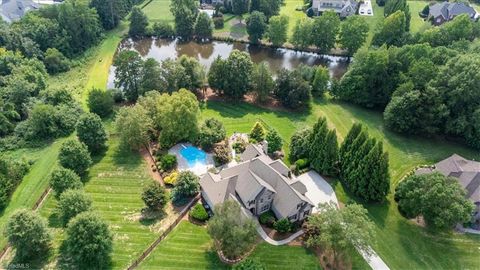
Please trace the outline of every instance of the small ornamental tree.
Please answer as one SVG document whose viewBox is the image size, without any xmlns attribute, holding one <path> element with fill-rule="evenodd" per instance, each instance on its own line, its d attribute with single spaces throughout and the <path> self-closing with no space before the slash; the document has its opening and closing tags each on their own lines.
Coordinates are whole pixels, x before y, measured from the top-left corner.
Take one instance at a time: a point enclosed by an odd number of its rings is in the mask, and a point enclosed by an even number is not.
<svg viewBox="0 0 480 270">
<path fill-rule="evenodd" d="M 202 204 L 196 204 L 192 209 L 189 214 L 190 214 L 190 216 L 197 220 L 202 221 L 206 221 L 208 218 L 209 217 L 207 212 L 205 208 L 204 208 Z"/>
<path fill-rule="evenodd" d="M 115 124 L 116 131 L 119 133 L 120 139 L 122 146 L 132 149 L 132 150 L 139 149 L 148 143 L 150 139 L 149 132 L 152 128 L 152 121 L 148 115 L 146 109 L 141 106 L 137 105 L 129 107 L 124 107 L 120 109 L 116 117 Z"/>
<path fill-rule="evenodd" d="M 37 213 L 29 210 L 19 210 L 11 216 L 6 225 L 5 235 L 9 243 L 15 250 L 15 254 L 19 262 L 28 262 L 46 255 L 50 249 L 51 239 L 52 239 L 47 227 L 47 221 Z"/>
<path fill-rule="evenodd" d="M 149 210 L 157 211 L 159 210 L 163 210 L 167 203 L 169 198 L 168 194 L 165 188 L 159 183 L 155 181 L 153 181 L 144 189 L 142 195 L 142 199 Z"/>
<path fill-rule="evenodd" d="M 83 142 L 91 153 L 97 153 L 106 147 L 107 135 L 101 119 L 98 115 L 91 113 L 86 113 L 80 117 L 77 126 L 77 135 L 80 141 Z"/>
<path fill-rule="evenodd" d="M 280 151 L 282 149 L 283 143 L 282 139 L 276 130 L 272 129 L 270 129 L 267 134 L 265 138 L 265 139 L 268 143 L 268 153 L 272 154 L 273 153 L 276 151 Z"/>
<path fill-rule="evenodd" d="M 199 143 L 201 147 L 208 150 L 213 146 L 213 144 L 217 143 L 225 139 L 226 135 L 226 131 L 222 123 L 218 120 L 214 118 L 210 118 L 205 120 L 205 122 L 201 125 L 200 130 L 199 139 Z"/>
<path fill-rule="evenodd" d="M 80 269 L 101 269 L 106 268 L 110 260 L 110 254 L 112 250 L 112 236 L 108 228 L 108 224 L 95 214 L 91 212 L 83 212 L 71 220 L 68 225 L 66 232 L 65 246 L 68 257 L 72 259 L 73 263 Z"/>
<path fill-rule="evenodd" d="M 292 228 L 292 224 L 288 219 L 284 218 L 279 220 L 274 223 L 274 229 L 281 233 L 285 233 L 290 232 Z"/>
<path fill-rule="evenodd" d="M 250 250 L 256 241 L 257 234 L 254 222 L 249 218 L 245 216 L 241 213 L 241 207 L 236 201 L 228 200 L 223 203 L 215 205 L 214 214 L 207 224 L 207 230 L 209 234 L 215 241 L 214 241 L 216 249 L 221 251 L 226 258 L 235 259 L 243 255 Z"/>
<path fill-rule="evenodd" d="M 213 158 L 215 162 L 216 165 L 218 166 L 226 164 L 231 161 L 231 153 L 230 149 L 226 143 L 219 143 L 215 145 L 213 152 Z"/>
<path fill-rule="evenodd" d="M 79 189 L 83 187 L 82 182 L 80 178 L 75 172 L 70 169 L 62 168 L 64 167 L 59 167 L 52 172 L 50 176 L 50 186 L 54 192 L 56 198 L 58 199 L 63 192 L 69 189 Z"/>
<path fill-rule="evenodd" d="M 59 156 L 59 161 L 62 166 L 68 169 L 72 170 L 79 175 L 83 176 L 87 171 L 92 162 L 87 146 L 83 143 L 75 139 L 66 140 L 62 145 L 60 149 Z"/>
<path fill-rule="evenodd" d="M 398 207 L 401 213 L 408 218 L 413 218 L 422 215 L 427 225 L 434 228 L 441 229 L 451 229 L 458 223 L 464 223 L 470 221 L 474 206 L 472 202 L 465 198 L 465 189 L 459 184 L 457 179 L 445 176 L 436 172 L 436 173 L 420 175 L 413 175 L 400 182 L 395 192 L 395 199 L 398 203 Z"/>
<path fill-rule="evenodd" d="M 260 142 L 264 140 L 265 136 L 265 130 L 263 126 L 260 122 L 256 122 L 250 132 L 249 137 L 251 139 L 255 142 Z"/>
<path fill-rule="evenodd" d="M 70 220 L 79 214 L 88 211 L 92 209 L 92 199 L 82 190 L 68 190 L 61 194 L 58 204 L 58 209 L 60 216 L 61 221 L 62 221 L 64 226 L 66 226 Z"/>
<path fill-rule="evenodd" d="M 105 91 L 99 89 L 93 88 L 89 93 L 87 101 L 88 107 L 90 111 L 100 116 L 101 117 L 105 117 L 109 115 L 113 112 L 114 99 L 111 90 Z"/>
<path fill-rule="evenodd" d="M 197 175 L 190 171 L 183 171 L 180 172 L 175 186 L 172 191 L 172 198 L 174 202 L 178 203 L 187 198 L 193 196 L 197 194 L 199 190 L 199 179 Z"/>
</svg>

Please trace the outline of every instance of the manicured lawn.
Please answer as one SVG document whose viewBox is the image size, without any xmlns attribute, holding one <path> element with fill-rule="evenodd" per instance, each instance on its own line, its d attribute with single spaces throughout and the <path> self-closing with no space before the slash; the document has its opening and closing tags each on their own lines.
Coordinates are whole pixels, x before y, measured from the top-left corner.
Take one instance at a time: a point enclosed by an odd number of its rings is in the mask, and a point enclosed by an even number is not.
<svg viewBox="0 0 480 270">
<path fill-rule="evenodd" d="M 226 269 L 230 268 L 221 263 L 212 247 L 212 241 L 205 228 L 186 221 L 182 221 L 153 252 L 144 262 L 140 264 L 139 269 Z M 265 265 L 267 269 L 321 269 L 315 255 L 302 247 L 279 246 L 272 246 L 265 243 L 260 243 L 251 256 L 257 259 Z"/>
<path fill-rule="evenodd" d="M 149 19 L 150 23 L 158 22 L 161 21 L 165 21 L 171 23 L 173 23 L 174 18 L 171 12 L 170 11 L 170 4 L 171 0 L 153 0 L 153 1 L 143 8 L 143 10 Z"/>
<path fill-rule="evenodd" d="M 419 14 L 428 3 L 427 1 L 408 1 L 408 3 L 411 15 L 410 30 L 410 32 L 414 33 L 425 28 L 429 27 L 431 24 L 428 22 L 424 21 L 424 19 L 419 16 Z"/>
<path fill-rule="evenodd" d="M 24 157 L 35 161 L 28 174 L 24 178 L 13 194 L 9 203 L 5 210 L 0 213 L 0 250 L 6 245 L 7 241 L 3 234 L 6 223 L 13 212 L 19 209 L 24 208 L 30 209 L 33 207 L 37 200 L 48 186 L 48 176 L 56 163 L 58 153 L 62 140 L 58 140 L 47 147 L 36 149 L 22 149 L 8 154 L 16 158 L 20 158 Z"/>
<path fill-rule="evenodd" d="M 294 27 L 298 20 L 302 19 L 307 17 L 305 13 L 301 10 L 297 11 L 297 7 L 301 7 L 300 8 L 304 5 L 303 0 L 285 0 L 283 5 L 280 10 L 280 15 L 285 15 L 290 18 L 289 19 L 289 27 L 288 36 L 290 37 L 293 33 L 293 31 Z"/>
<path fill-rule="evenodd" d="M 479 160 L 480 156 L 477 152 L 449 141 L 402 136 L 386 130 L 384 126 L 381 113 L 367 110 L 354 106 L 329 100 L 314 102 L 309 112 L 302 113 L 280 112 L 259 108 L 245 103 L 231 104 L 216 102 L 210 102 L 202 108 L 202 117 L 216 117 L 223 121 L 229 134 L 235 131 L 248 132 L 256 121 L 260 119 L 267 125 L 276 129 L 286 142 L 284 149 L 286 150 L 289 138 L 296 130 L 307 125 L 312 125 L 320 115 L 327 117 L 329 124 L 337 130 L 337 135 L 341 141 L 354 122 L 363 122 L 368 128 L 370 133 L 383 141 L 390 158 L 390 170 L 392 178 L 391 192 L 386 203 L 377 205 L 364 205 L 369 209 L 369 214 L 376 224 L 377 242 L 373 247 L 392 269 L 455 269 L 464 268 L 473 269 L 478 268 L 478 249 L 480 245 L 480 237 L 450 233 L 432 233 L 413 224 L 400 215 L 393 200 L 393 191 L 400 178 L 417 165 L 433 163 L 455 153 Z M 346 202 L 349 198 L 342 188 L 340 184 L 336 184 L 335 189 L 341 201 Z"/>
<path fill-rule="evenodd" d="M 85 186 L 85 191 L 93 200 L 94 211 L 100 215 L 107 222 L 114 237 L 114 243 L 112 257 L 112 269 L 124 269 L 128 267 L 129 263 L 139 256 L 148 245 L 153 242 L 158 233 L 155 228 L 155 222 L 146 222 L 140 221 L 140 212 L 144 205 L 141 199 L 141 194 L 145 185 L 152 181 L 148 172 L 147 167 L 138 153 L 120 150 L 117 137 L 113 134 L 109 140 L 109 148 L 103 157 L 97 157 L 95 165 L 90 168 L 89 179 Z M 58 225 L 55 215 L 56 199 L 50 195 L 40 213 L 49 219 L 51 227 L 55 229 L 55 247 L 59 246 L 63 236 L 63 231 Z"/>
</svg>

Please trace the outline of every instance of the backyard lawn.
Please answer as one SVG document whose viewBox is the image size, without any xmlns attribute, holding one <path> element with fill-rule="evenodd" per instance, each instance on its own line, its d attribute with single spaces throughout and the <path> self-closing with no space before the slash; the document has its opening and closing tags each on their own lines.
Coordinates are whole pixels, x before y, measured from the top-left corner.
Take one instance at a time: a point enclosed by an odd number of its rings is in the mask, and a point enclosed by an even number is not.
<svg viewBox="0 0 480 270">
<path fill-rule="evenodd" d="M 147 16 L 151 24 L 157 22 L 164 21 L 171 23 L 173 23 L 173 19 L 174 19 L 172 14 L 170 11 L 170 4 L 171 0 L 153 0 L 147 5 L 143 8 L 143 10 Z"/>
<path fill-rule="evenodd" d="M 109 148 L 104 156 L 95 158 L 96 162 L 90 169 L 88 181 L 85 185 L 85 191 L 92 198 L 94 211 L 100 215 L 108 224 L 114 239 L 112 258 L 112 269 L 124 269 L 128 267 L 130 262 L 140 255 L 158 235 L 155 222 L 144 222 L 140 220 L 140 211 L 144 206 L 141 196 L 144 186 L 152 181 L 148 172 L 148 167 L 138 153 L 120 150 L 117 137 L 113 134 L 109 140 Z M 56 200 L 53 196 L 49 196 L 40 213 L 49 220 L 49 224 L 54 230 L 54 247 L 58 248 L 63 238 L 63 230 L 59 225 L 55 214 Z M 58 255 L 58 249 L 53 253 Z"/>
<path fill-rule="evenodd" d="M 423 269 L 427 268 L 444 269 L 473 269 L 478 268 L 478 251 L 480 247 L 480 237 L 450 233 L 432 233 L 411 223 L 400 215 L 393 200 L 393 192 L 396 185 L 403 176 L 417 165 L 424 164 L 431 164 L 452 154 L 457 153 L 469 158 L 479 159 L 480 155 L 476 152 L 465 147 L 446 141 L 402 136 L 384 129 L 381 113 L 367 110 L 351 105 L 326 100 L 314 102 L 309 112 L 302 113 L 280 112 L 259 108 L 245 103 L 231 104 L 216 102 L 208 102 L 202 109 L 202 117 L 216 117 L 224 123 L 229 135 L 235 131 L 248 132 L 256 121 L 260 119 L 268 126 L 276 129 L 286 142 L 284 149 L 286 150 L 289 138 L 295 130 L 314 123 L 319 116 L 325 116 L 332 127 L 336 128 L 338 137 L 341 141 L 354 122 L 363 122 L 368 128 L 370 133 L 383 141 L 390 158 L 390 170 L 392 178 L 391 193 L 386 204 L 374 205 L 364 205 L 369 209 L 369 214 L 376 224 L 377 243 L 373 245 L 375 250 L 392 269 Z M 336 184 L 335 189 L 341 201 L 345 202 L 349 199 L 343 190 L 340 184 Z"/>
<path fill-rule="evenodd" d="M 430 26 L 431 24 L 428 22 L 424 21 L 424 19 L 419 16 L 419 14 L 428 3 L 429 2 L 423 1 L 408 1 L 408 3 L 411 15 L 410 30 L 413 33 L 418 32 L 418 31 Z"/>
<path fill-rule="evenodd" d="M 210 237 L 207 233 L 205 227 L 195 225 L 187 221 L 182 221 L 152 253 L 147 258 L 144 262 L 140 264 L 139 269 L 227 269 L 229 268 L 221 263 L 212 247 L 212 241 Z M 265 265 L 267 269 L 321 269 L 319 264 L 315 255 L 302 247 L 280 246 L 274 246 L 264 243 L 260 243 L 251 255 Z"/>
</svg>

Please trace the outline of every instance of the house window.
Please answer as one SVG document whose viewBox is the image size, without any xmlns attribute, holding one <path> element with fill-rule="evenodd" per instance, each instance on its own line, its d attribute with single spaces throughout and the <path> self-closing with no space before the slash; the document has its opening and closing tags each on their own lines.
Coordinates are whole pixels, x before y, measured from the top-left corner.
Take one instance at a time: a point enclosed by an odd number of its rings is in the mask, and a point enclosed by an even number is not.
<svg viewBox="0 0 480 270">
<path fill-rule="evenodd" d="M 307 216 L 309 214 L 309 210 L 305 211 L 304 212 L 304 216 Z"/>
<path fill-rule="evenodd" d="M 271 205 L 267 204 L 263 206 L 262 205 L 261 212 L 263 212 L 267 211 L 270 207 L 270 206 Z"/>
<path fill-rule="evenodd" d="M 297 205 L 297 209 L 298 209 L 303 205 L 301 203 Z"/>
<path fill-rule="evenodd" d="M 263 197 L 260 201 L 260 203 L 263 203 L 264 199 L 263 201 Z"/>
<path fill-rule="evenodd" d="M 290 220 L 295 220 L 297 218 L 297 214 L 294 215 L 290 216 L 287 218 Z"/>
</svg>

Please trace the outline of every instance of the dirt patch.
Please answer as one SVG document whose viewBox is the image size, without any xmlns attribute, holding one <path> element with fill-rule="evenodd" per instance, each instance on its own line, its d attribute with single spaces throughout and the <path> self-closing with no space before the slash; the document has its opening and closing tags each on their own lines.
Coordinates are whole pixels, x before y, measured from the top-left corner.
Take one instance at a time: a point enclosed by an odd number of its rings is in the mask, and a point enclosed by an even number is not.
<svg viewBox="0 0 480 270">
<path fill-rule="evenodd" d="M 140 153 L 143 159 L 147 162 L 148 166 L 148 170 L 150 175 L 154 180 L 158 182 L 163 186 L 165 186 L 165 185 L 161 176 L 157 169 L 154 161 L 147 148 L 141 148 L 140 151 Z"/>
<path fill-rule="evenodd" d="M 348 270 L 352 269 L 352 265 L 350 261 L 347 261 L 340 259 L 338 254 L 337 257 L 337 262 L 334 262 L 334 259 L 333 254 L 331 251 L 320 249 L 322 248 L 318 248 L 314 249 L 314 251 L 315 255 L 316 254 L 323 269 L 328 270 L 334 269 L 337 270 Z"/>
</svg>

